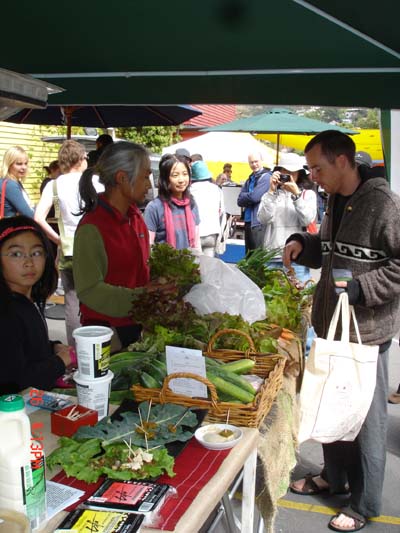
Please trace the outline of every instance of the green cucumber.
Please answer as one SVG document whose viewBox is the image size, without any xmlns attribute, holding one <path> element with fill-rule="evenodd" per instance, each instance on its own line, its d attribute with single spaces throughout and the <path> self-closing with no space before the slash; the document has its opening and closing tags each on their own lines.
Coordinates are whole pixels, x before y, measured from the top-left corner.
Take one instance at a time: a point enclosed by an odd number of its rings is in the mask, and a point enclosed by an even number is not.
<svg viewBox="0 0 400 533">
<path fill-rule="evenodd" d="M 140 374 L 140 381 L 142 386 L 146 388 L 154 388 L 158 389 L 163 384 L 158 382 L 155 378 L 143 370 Z"/>
<path fill-rule="evenodd" d="M 218 368 L 222 366 L 223 367 L 224 365 L 225 364 L 221 361 L 205 356 L 205 361 L 207 366 L 213 367 L 217 367 Z"/>
<path fill-rule="evenodd" d="M 254 402 L 254 395 L 237 386 L 230 382 L 226 381 L 222 378 L 208 371 L 207 377 L 211 383 L 213 383 L 218 392 L 221 392 L 228 395 L 233 398 L 240 401 L 245 404 Z"/>
<path fill-rule="evenodd" d="M 111 355 L 110 360 L 110 362 L 117 362 L 117 361 L 129 359 L 133 361 L 134 360 L 140 360 L 140 359 L 148 357 L 149 354 L 146 352 L 133 352 L 125 351 L 127 352 L 122 352 Z"/>
<path fill-rule="evenodd" d="M 221 392 L 218 392 L 218 397 L 219 401 L 223 402 L 236 403 L 243 403 L 238 400 L 234 399 L 231 395 L 225 394 Z"/>
<path fill-rule="evenodd" d="M 235 373 L 217 369 L 213 369 L 209 371 L 215 375 L 236 386 L 241 388 L 248 393 L 253 395 L 254 397 L 256 393 L 254 387 L 247 381 L 240 376 Z"/>
<path fill-rule="evenodd" d="M 225 364 L 223 368 L 227 370 L 236 374 L 243 374 L 250 373 L 254 367 L 256 362 L 250 359 L 246 358 L 247 359 L 243 359 L 226 363 Z"/>
<path fill-rule="evenodd" d="M 166 363 L 155 358 L 153 359 L 151 359 L 150 363 L 155 366 L 161 369 L 165 374 L 166 376 L 167 372 L 167 367 Z"/>
<path fill-rule="evenodd" d="M 118 404 L 122 402 L 125 398 L 132 398 L 132 393 L 129 389 L 127 390 L 115 391 L 111 391 L 109 400 L 111 404 Z"/>
<path fill-rule="evenodd" d="M 151 362 L 144 367 L 144 371 L 148 373 L 150 375 L 158 382 L 159 382 L 163 383 L 164 379 L 165 378 L 167 374 L 166 369 L 164 370 L 158 367 Z"/>
</svg>

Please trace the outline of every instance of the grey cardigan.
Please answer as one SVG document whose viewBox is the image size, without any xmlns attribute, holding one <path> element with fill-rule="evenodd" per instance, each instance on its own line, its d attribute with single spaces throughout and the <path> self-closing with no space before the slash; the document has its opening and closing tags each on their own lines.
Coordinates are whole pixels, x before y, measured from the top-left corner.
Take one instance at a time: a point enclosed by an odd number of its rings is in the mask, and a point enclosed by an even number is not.
<svg viewBox="0 0 400 533">
<path fill-rule="evenodd" d="M 390 190 L 386 181 L 381 178 L 373 178 L 363 182 L 346 204 L 334 243 L 332 239 L 332 218 L 330 214 L 333 206 L 334 196 L 329 198 L 328 207 L 318 235 L 313 235 L 302 233 L 301 238 L 304 244 L 304 250 L 296 262 L 314 268 L 321 267 L 321 278 L 317 285 L 313 303 L 312 322 L 318 336 L 325 338 L 337 300 L 332 274 L 332 268 L 343 268 L 351 271 L 354 279 L 359 281 L 363 296 L 363 305 L 354 305 L 363 344 L 382 344 L 390 340 L 399 331 L 400 283 L 400 197 Z M 356 342 L 354 329 L 351 334 L 351 341 Z"/>
</svg>

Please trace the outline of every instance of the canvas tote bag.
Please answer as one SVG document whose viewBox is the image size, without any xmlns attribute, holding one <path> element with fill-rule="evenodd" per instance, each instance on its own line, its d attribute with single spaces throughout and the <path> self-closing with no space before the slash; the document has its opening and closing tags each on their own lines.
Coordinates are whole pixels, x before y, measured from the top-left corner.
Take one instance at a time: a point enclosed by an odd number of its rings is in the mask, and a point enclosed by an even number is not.
<svg viewBox="0 0 400 533">
<path fill-rule="evenodd" d="M 349 306 L 347 292 L 341 293 L 330 324 L 327 339 L 315 338 L 307 359 L 300 394 L 300 421 L 298 439 L 300 443 L 309 439 L 325 443 L 337 441 L 353 441 L 357 436 L 371 405 L 376 382 L 376 370 L 379 346 L 362 345 L 353 307 Z M 349 343 L 350 313 L 354 323 L 358 343 Z M 341 313 L 342 332 L 340 341 L 334 340 L 338 319 Z"/>
<path fill-rule="evenodd" d="M 66 235 L 63 220 L 61 214 L 61 210 L 60 203 L 57 190 L 57 181 L 55 178 L 53 181 L 53 202 L 55 213 L 55 217 L 57 221 L 60 234 L 61 243 L 60 245 L 61 251 L 59 259 L 59 270 L 72 270 L 72 259 L 73 251 L 74 237 Z"/>
</svg>

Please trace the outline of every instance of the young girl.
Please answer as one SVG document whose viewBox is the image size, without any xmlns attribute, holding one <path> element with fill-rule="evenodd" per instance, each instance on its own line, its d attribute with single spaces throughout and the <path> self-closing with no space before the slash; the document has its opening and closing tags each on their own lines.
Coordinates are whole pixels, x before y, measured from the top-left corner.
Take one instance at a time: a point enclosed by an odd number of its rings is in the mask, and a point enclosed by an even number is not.
<svg viewBox="0 0 400 533">
<path fill-rule="evenodd" d="M 201 250 L 199 227 L 200 221 L 198 208 L 189 191 L 191 172 L 189 163 L 182 157 L 166 153 L 161 159 L 159 165 L 159 184 L 158 197 L 147 205 L 144 216 L 149 232 L 150 244 L 166 242 L 177 249 L 192 248 Z"/>
<path fill-rule="evenodd" d="M 23 187 L 22 183 L 27 174 L 28 168 L 28 156 L 24 149 L 18 146 L 15 146 L 8 149 L 5 153 L 3 159 L 2 171 L 0 181 L 0 197 L 2 194 L 2 190 L 5 190 L 4 199 L 2 197 L 0 201 L 4 202 L 4 217 L 10 217 L 19 214 L 24 215 L 29 217 L 33 217 L 33 210 L 30 205 L 29 197 Z M 5 188 L 2 186 L 6 179 Z"/>
<path fill-rule="evenodd" d="M 149 178 L 151 171 L 149 156 L 145 148 L 137 144 L 125 142 L 112 143 L 105 149 L 95 167 L 89 167 L 82 175 L 79 188 L 84 215 L 79 224 L 75 235 L 73 259 L 73 272 L 76 289 L 80 303 L 82 325 L 106 325 L 113 328 L 116 333 L 112 340 L 112 351 L 138 340 L 141 330 L 140 326 L 134 324 L 130 316 L 133 297 L 133 289 L 145 286 L 149 281 L 149 245 L 147 229 L 141 213 L 137 206 L 143 203 L 150 184 Z M 99 182 L 105 186 L 105 192 L 98 195 L 92 183 L 93 174 L 99 175 Z"/>
<path fill-rule="evenodd" d="M 28 217 L 20 216 L 0 219 L 0 327 L 1 351 L 0 394 L 17 392 L 29 386 L 49 390 L 72 363 L 70 347 L 49 341 L 47 327 L 43 314 L 46 299 L 53 293 L 57 285 L 57 273 L 49 242 L 38 224 Z"/>
</svg>

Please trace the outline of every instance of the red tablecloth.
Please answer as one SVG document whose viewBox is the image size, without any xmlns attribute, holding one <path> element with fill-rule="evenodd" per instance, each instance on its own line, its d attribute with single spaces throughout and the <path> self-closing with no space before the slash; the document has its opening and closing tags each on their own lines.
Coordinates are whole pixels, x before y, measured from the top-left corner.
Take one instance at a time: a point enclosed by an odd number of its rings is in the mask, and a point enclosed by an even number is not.
<svg viewBox="0 0 400 533">
<path fill-rule="evenodd" d="M 157 481 L 161 483 L 167 483 L 175 488 L 177 492 L 176 496 L 168 498 L 160 510 L 161 519 L 156 525 L 158 529 L 173 531 L 180 518 L 191 504 L 199 492 L 214 475 L 218 470 L 222 462 L 231 450 L 217 451 L 208 450 L 203 447 L 193 438 L 181 453 L 176 461 L 174 469 L 176 475 L 173 479 L 165 475 L 161 476 Z"/>
</svg>

